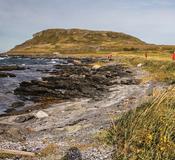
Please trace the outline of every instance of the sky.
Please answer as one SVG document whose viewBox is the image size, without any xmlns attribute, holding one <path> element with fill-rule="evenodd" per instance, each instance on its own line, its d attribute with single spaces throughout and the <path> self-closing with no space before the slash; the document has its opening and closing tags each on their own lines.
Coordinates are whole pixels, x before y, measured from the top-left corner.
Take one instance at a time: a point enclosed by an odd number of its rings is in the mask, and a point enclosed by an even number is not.
<svg viewBox="0 0 175 160">
<path fill-rule="evenodd" d="M 0 0 L 0 51 L 5 51 L 27 40 L 27 39 L 31 39 L 33 34 L 42 30 L 50 28 L 79 28 L 97 30 L 107 30 L 111 31 L 122 32 L 135 36 L 146 42 L 150 43 L 159 44 L 175 44 L 175 0 Z"/>
</svg>

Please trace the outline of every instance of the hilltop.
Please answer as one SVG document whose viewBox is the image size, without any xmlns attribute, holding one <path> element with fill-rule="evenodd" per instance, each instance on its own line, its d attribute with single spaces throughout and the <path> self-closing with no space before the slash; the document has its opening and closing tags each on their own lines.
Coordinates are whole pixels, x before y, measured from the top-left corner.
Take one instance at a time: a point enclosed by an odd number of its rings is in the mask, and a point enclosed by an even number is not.
<svg viewBox="0 0 175 160">
<path fill-rule="evenodd" d="M 104 53 L 120 51 L 132 51 L 165 50 L 174 50 L 175 46 L 171 46 L 159 45 L 149 44 L 133 36 L 124 33 L 108 31 L 97 31 L 78 29 L 48 29 L 37 33 L 33 35 L 33 38 L 21 44 L 16 46 L 7 53 L 10 55 L 48 55 L 59 54 L 59 53 L 63 54 L 67 54 L 98 53 Z"/>
<path fill-rule="evenodd" d="M 16 46 L 8 52 L 12 55 L 21 54 L 42 53 L 46 54 L 53 53 L 64 53 L 62 54 L 71 53 L 87 53 L 98 52 L 103 51 L 101 52 L 116 51 L 122 51 L 139 50 L 143 50 L 149 47 L 154 48 L 152 47 L 156 47 L 153 45 L 149 45 L 141 40 L 137 38 L 123 33 L 108 31 L 96 31 L 77 29 L 49 29 L 37 33 L 33 35 L 33 38 L 21 44 Z"/>
</svg>

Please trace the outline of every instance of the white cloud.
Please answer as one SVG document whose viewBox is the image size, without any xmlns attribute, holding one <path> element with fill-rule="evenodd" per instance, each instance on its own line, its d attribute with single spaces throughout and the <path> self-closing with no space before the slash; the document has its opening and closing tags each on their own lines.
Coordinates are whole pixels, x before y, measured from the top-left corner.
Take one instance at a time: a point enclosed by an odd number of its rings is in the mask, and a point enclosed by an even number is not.
<svg viewBox="0 0 175 160">
<path fill-rule="evenodd" d="M 96 29 L 111 30 L 128 33 L 139 37 L 146 41 L 153 43 L 167 43 L 175 44 L 175 31 L 174 29 L 175 23 L 174 19 L 175 15 L 174 6 L 175 8 L 175 2 L 172 0 L 104 0 L 0 0 L 0 48 L 10 48 L 15 45 L 31 37 L 32 34 L 41 30 L 48 28 L 73 28 L 78 27 L 83 28 Z"/>
</svg>

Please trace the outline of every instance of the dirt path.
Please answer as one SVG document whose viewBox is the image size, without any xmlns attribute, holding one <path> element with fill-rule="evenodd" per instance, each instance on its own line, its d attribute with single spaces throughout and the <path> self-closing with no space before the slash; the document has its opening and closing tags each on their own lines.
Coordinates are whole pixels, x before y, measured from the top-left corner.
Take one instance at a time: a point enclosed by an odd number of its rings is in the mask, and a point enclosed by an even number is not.
<svg viewBox="0 0 175 160">
<path fill-rule="evenodd" d="M 114 85 L 109 87 L 109 91 L 102 99 L 98 100 L 87 99 L 89 98 L 81 99 L 77 99 L 58 104 L 51 104 L 47 109 L 43 109 L 44 112 L 48 114 L 48 117 L 35 119 L 32 115 L 34 115 L 39 111 L 34 111 L 31 113 L 20 116 L 13 116 L 0 118 L 0 125 L 4 127 L 4 136 L 2 132 L 0 139 L 1 142 L 0 147 L 14 149 L 32 151 L 36 151 L 41 149 L 52 143 L 57 144 L 59 148 L 56 155 L 40 159 L 45 159 L 54 160 L 59 159 L 65 155 L 66 151 L 72 147 L 77 147 L 73 149 L 75 153 L 81 155 L 82 159 L 91 160 L 110 160 L 112 152 L 112 147 L 104 145 L 96 139 L 96 135 L 100 132 L 109 127 L 111 123 L 111 119 L 118 114 L 119 114 L 137 106 L 144 98 L 149 88 L 148 84 L 138 84 L 124 85 L 120 84 L 118 85 Z M 145 73 L 134 68 L 134 77 L 138 79 L 142 77 Z M 20 123 L 21 118 L 24 122 Z"/>
</svg>

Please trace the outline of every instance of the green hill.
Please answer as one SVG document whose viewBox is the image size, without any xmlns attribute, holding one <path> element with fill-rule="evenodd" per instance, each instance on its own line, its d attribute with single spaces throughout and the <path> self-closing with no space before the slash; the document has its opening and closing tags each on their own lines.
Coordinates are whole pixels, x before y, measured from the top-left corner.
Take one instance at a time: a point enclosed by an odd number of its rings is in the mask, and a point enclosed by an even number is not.
<svg viewBox="0 0 175 160">
<path fill-rule="evenodd" d="M 150 49 L 157 49 L 158 46 L 148 44 L 135 37 L 122 33 L 107 31 L 96 31 L 77 29 L 49 29 L 37 33 L 33 35 L 33 38 L 15 47 L 8 52 L 9 55 L 15 55 L 46 54 L 59 54 L 57 53 L 66 54 L 87 53 L 104 52 L 127 51 L 132 51 Z"/>
</svg>

